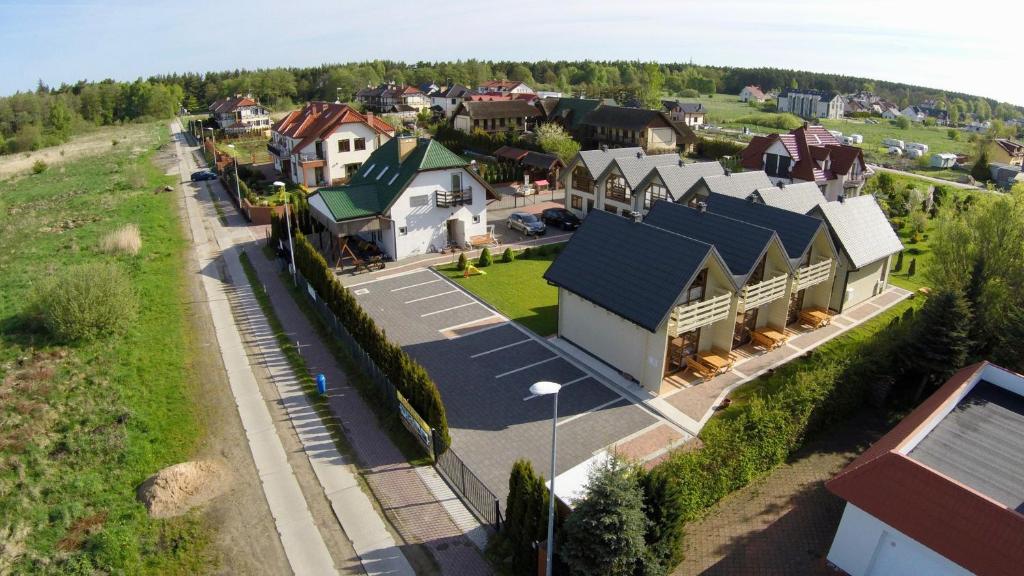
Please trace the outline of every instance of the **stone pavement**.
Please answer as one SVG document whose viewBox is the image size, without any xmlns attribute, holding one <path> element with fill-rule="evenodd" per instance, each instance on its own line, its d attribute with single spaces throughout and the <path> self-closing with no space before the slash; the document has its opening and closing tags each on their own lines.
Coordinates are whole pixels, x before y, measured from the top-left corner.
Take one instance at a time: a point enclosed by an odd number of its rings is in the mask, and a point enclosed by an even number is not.
<svg viewBox="0 0 1024 576">
<path fill-rule="evenodd" d="M 885 432 L 886 426 L 882 418 L 863 412 L 841 426 L 828 432 L 828 437 L 813 441 L 796 455 L 792 461 L 778 468 L 768 475 L 731 494 L 709 511 L 706 517 L 685 526 L 684 561 L 673 571 L 674 576 L 711 575 L 777 575 L 781 576 L 813 574 L 832 575 L 839 573 L 828 568 L 825 559 L 843 511 L 843 501 L 826 490 L 824 483 Z"/>
<path fill-rule="evenodd" d="M 408 544 L 422 544 L 429 550 L 444 574 L 474 575 L 491 573 L 491 568 L 472 541 L 467 537 L 423 481 L 418 470 L 411 466 L 381 428 L 376 416 L 348 380 L 345 373 L 297 305 L 278 275 L 278 265 L 264 257 L 255 242 L 249 251 L 250 257 L 269 295 L 275 310 L 289 336 L 300 343 L 300 350 L 311 373 L 323 373 L 327 377 L 331 410 L 345 432 L 345 436 L 356 454 L 364 477 L 385 513 Z"/>
</svg>

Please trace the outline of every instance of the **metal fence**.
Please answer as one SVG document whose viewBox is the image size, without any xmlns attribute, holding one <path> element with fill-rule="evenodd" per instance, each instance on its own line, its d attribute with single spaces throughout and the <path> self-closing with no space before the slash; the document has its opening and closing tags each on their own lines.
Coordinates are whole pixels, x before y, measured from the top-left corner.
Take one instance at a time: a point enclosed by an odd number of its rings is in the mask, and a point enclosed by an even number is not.
<svg viewBox="0 0 1024 576">
<path fill-rule="evenodd" d="M 486 487 L 483 483 L 451 448 L 444 450 L 439 437 L 432 432 L 432 436 L 435 447 L 435 467 L 453 488 L 459 497 L 482 523 L 492 526 L 496 531 L 501 529 L 503 521 L 500 510 L 500 501 L 497 496 Z"/>
</svg>

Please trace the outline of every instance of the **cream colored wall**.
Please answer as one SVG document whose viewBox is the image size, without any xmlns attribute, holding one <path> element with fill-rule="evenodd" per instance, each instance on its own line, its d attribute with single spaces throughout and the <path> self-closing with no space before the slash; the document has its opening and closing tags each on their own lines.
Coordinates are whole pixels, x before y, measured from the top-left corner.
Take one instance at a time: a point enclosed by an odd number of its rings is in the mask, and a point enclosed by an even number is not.
<svg viewBox="0 0 1024 576">
<path fill-rule="evenodd" d="M 675 131 L 671 128 L 667 127 L 662 127 L 658 128 L 648 128 L 646 140 L 648 144 L 648 148 L 659 148 L 670 147 L 674 148 L 676 145 Z"/>
<path fill-rule="evenodd" d="M 462 131 L 468 134 L 472 132 L 472 122 L 468 115 L 459 115 L 454 117 L 453 126 L 456 130 Z"/>
<path fill-rule="evenodd" d="M 788 307 L 790 292 L 788 285 L 786 292 L 783 297 L 759 307 L 758 317 L 755 325 L 758 329 L 767 326 L 778 329 L 785 326 L 788 313 Z M 780 243 L 774 241 L 769 247 L 765 255 L 766 261 L 764 272 L 764 280 L 769 279 L 779 274 L 789 275 L 788 259 Z"/>
<path fill-rule="evenodd" d="M 848 263 L 844 259 L 836 273 L 836 282 L 832 294 L 832 307 L 843 311 L 876 295 L 876 283 L 883 278 L 883 272 L 887 273 L 891 256 L 872 263 L 858 270 L 852 270 L 846 277 L 846 271 L 850 269 Z M 851 291 L 849 298 L 845 298 L 846 292 Z"/>
<path fill-rule="evenodd" d="M 604 362 L 636 379 L 648 390 L 658 394 L 663 376 L 667 341 L 666 322 L 662 322 L 657 331 L 652 333 L 564 289 L 559 287 L 558 334 Z"/>
<path fill-rule="evenodd" d="M 836 277 L 838 256 L 836 255 L 828 237 L 827 228 L 822 228 L 812 242 L 811 253 L 811 260 L 812 264 L 822 257 L 833 258 L 832 270 L 830 279 L 809 288 L 805 289 L 803 309 L 818 307 L 828 309 L 831 301 L 833 283 Z"/>
<path fill-rule="evenodd" d="M 716 260 L 712 260 L 707 263 L 708 272 L 708 284 L 705 293 L 705 300 L 722 292 L 728 292 L 733 294 L 729 313 L 725 319 L 706 327 L 702 328 L 701 337 L 698 350 L 704 352 L 715 348 L 727 351 L 731 349 L 733 331 L 738 305 L 738 300 L 727 271 Z"/>
</svg>

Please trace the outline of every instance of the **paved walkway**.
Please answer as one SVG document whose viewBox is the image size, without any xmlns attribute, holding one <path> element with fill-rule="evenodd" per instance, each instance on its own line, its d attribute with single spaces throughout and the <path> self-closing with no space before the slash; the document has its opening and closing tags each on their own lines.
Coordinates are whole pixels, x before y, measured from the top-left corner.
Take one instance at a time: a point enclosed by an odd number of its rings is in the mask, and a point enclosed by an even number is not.
<svg viewBox="0 0 1024 576">
<path fill-rule="evenodd" d="M 197 199 L 186 193 L 186 207 L 200 265 L 204 287 L 222 358 L 258 473 L 287 558 L 294 573 L 304 575 L 337 574 L 332 557 L 316 525 L 277 432 L 265 399 L 258 386 L 233 317 L 225 283 L 216 276 L 217 245 L 211 243 L 223 238 L 209 238 L 203 225 L 202 213 Z M 183 180 L 187 179 L 189 161 L 181 154 L 180 143 L 176 141 L 179 163 L 179 173 Z"/>
<path fill-rule="evenodd" d="M 249 251 L 253 263 L 270 296 L 274 308 L 290 338 L 300 342 L 300 349 L 311 373 L 323 373 L 327 377 L 331 410 L 341 425 L 362 467 L 362 473 L 385 513 L 409 544 L 421 544 L 427 547 L 444 574 L 461 575 L 491 574 L 490 567 L 474 544 L 448 513 L 444 503 L 437 500 L 420 475 L 434 473 L 433 469 L 421 471 L 410 465 L 381 428 L 374 414 L 348 380 L 345 373 L 308 321 L 279 277 L 277 264 L 266 259 L 258 249 Z"/>
<path fill-rule="evenodd" d="M 931 182 L 935 184 L 959 189 L 975 191 L 988 191 L 986 188 L 977 186 L 933 177 L 895 169 L 886 168 L 879 165 L 872 164 L 868 166 L 876 172 L 887 172 L 900 175 L 912 177 Z"/>
<path fill-rule="evenodd" d="M 864 412 L 837 428 L 829 431 L 826 437 L 813 441 L 788 462 L 766 476 L 727 496 L 702 519 L 687 525 L 684 543 L 684 561 L 673 571 L 674 576 L 711 575 L 773 575 L 786 576 L 800 574 L 835 575 L 825 560 L 843 510 L 843 501 L 826 490 L 824 483 L 885 432 L 886 427 L 881 418 Z"/>
</svg>

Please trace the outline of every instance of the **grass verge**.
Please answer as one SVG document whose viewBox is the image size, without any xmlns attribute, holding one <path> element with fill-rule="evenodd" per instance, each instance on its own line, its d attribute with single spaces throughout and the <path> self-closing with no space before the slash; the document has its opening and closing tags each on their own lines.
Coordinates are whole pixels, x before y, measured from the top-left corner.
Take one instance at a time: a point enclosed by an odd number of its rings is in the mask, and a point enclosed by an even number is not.
<svg viewBox="0 0 1024 576">
<path fill-rule="evenodd" d="M 208 527 L 199 511 L 166 520 L 152 520 L 134 493 L 141 482 L 161 468 L 190 459 L 203 433 L 193 402 L 194 387 L 190 374 L 192 350 L 187 317 L 186 244 L 177 215 L 176 195 L 162 192 L 163 186 L 177 183 L 153 163 L 156 148 L 169 137 L 166 126 L 154 125 L 138 149 L 121 148 L 8 183 L 0 200 L 0 348 L 0 513 L 0 573 L 35 574 L 39 573 L 186 574 L 209 571 L 217 566 Z M 92 342 L 68 344 L 57 342 L 33 323 L 26 308 L 37 282 L 70 265 L 89 262 L 115 262 L 127 271 L 140 302 L 139 316 L 126 333 Z M 130 223 L 138 226 L 142 240 L 138 254 L 105 254 L 100 248 L 101 238 Z"/>
</svg>

